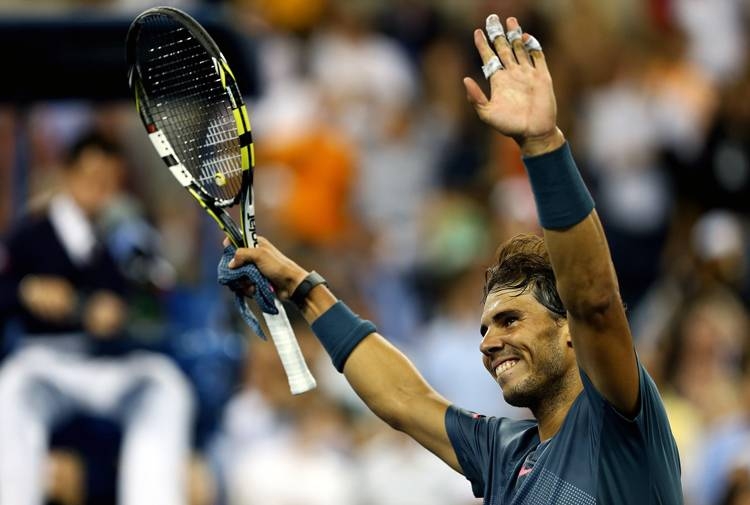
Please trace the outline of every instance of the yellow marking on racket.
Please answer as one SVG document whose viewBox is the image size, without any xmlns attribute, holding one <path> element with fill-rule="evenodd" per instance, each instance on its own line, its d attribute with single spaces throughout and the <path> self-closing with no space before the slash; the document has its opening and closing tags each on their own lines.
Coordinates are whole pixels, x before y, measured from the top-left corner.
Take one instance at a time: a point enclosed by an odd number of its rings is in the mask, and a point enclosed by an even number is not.
<svg viewBox="0 0 750 505">
<path fill-rule="evenodd" d="M 248 148 L 248 146 L 242 146 L 240 150 L 241 150 L 241 164 L 242 170 L 245 170 L 249 169 L 250 165 L 249 166 L 250 160 L 250 154 Z"/>
<path fill-rule="evenodd" d="M 226 88 L 226 74 L 223 68 L 221 67 L 219 67 L 219 72 L 221 83 L 223 88 Z"/>
<path fill-rule="evenodd" d="M 221 187 L 225 186 L 227 182 L 225 175 L 221 172 L 216 172 L 214 175 L 214 179 L 216 184 Z"/>
<path fill-rule="evenodd" d="M 243 121 L 241 113 L 239 109 L 238 108 L 234 108 L 233 110 L 232 108 L 233 115 L 237 126 L 238 132 L 240 135 L 245 133 L 246 131 L 245 123 Z"/>
<path fill-rule="evenodd" d="M 191 193 L 201 206 L 205 209 L 207 209 L 207 205 L 194 189 L 190 188 L 187 188 L 190 193 Z"/>
<path fill-rule="evenodd" d="M 237 126 L 238 134 L 241 135 L 247 132 L 246 125 L 250 126 L 247 120 L 247 113 L 245 105 L 241 106 L 242 107 L 231 109 Z M 244 171 L 251 167 L 251 160 L 254 160 L 254 155 L 252 151 L 248 150 L 248 146 L 240 146 L 241 160 L 241 166 Z"/>
<path fill-rule="evenodd" d="M 240 108 L 241 113 L 248 131 L 251 131 L 251 127 L 249 117 L 246 106 L 243 104 Z"/>
<path fill-rule="evenodd" d="M 246 106 L 243 104 L 237 109 L 233 110 L 240 134 L 245 133 L 245 127 L 249 131 L 251 131 L 249 117 Z M 252 142 L 247 146 L 241 147 L 242 167 L 243 170 L 247 170 L 253 167 L 255 163 L 254 144 Z"/>
</svg>

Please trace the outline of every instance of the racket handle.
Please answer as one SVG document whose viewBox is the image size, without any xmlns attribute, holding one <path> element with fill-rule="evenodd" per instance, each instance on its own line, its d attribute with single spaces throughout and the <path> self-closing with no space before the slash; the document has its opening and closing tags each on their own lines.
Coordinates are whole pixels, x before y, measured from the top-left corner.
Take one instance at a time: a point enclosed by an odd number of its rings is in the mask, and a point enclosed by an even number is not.
<svg viewBox="0 0 750 505">
<path fill-rule="evenodd" d="M 279 300 L 275 298 L 275 305 L 278 310 L 278 314 L 272 314 L 262 313 L 288 379 L 291 393 L 295 395 L 314 389 L 316 385 L 316 381 L 306 363 L 283 306 Z"/>
</svg>

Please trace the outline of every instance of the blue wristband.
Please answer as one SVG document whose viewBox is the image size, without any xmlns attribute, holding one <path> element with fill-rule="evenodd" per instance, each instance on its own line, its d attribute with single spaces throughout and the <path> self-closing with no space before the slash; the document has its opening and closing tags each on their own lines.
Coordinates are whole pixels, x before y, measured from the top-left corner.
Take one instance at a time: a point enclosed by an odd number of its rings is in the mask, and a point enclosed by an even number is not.
<svg viewBox="0 0 750 505">
<path fill-rule="evenodd" d="M 376 331 L 375 325 L 367 320 L 363 320 L 353 313 L 343 302 L 339 301 L 315 320 L 312 325 L 312 329 L 330 356 L 335 367 L 339 372 L 343 372 L 344 366 L 349 356 L 356 346 L 367 336 Z"/>
<path fill-rule="evenodd" d="M 594 202 L 579 172 L 567 142 L 557 150 L 534 157 L 527 157 L 523 159 L 529 177 L 537 208 L 540 223 L 544 229 L 566 229 L 580 222 L 589 215 L 594 208 Z"/>
</svg>

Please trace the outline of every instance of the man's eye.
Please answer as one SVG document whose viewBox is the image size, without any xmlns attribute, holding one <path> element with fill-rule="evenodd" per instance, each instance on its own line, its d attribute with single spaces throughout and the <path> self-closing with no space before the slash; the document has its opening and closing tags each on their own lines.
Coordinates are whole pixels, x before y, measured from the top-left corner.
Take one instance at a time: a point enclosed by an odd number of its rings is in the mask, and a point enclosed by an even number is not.
<svg viewBox="0 0 750 505">
<path fill-rule="evenodd" d="M 508 317 L 504 319 L 503 324 L 505 327 L 509 327 L 515 324 L 518 320 L 518 318 L 516 317 Z"/>
</svg>

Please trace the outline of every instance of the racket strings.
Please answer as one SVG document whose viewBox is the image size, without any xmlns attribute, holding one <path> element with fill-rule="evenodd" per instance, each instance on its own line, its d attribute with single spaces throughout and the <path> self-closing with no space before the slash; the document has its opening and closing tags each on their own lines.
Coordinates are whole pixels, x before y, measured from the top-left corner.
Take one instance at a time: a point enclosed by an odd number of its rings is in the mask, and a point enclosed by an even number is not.
<svg viewBox="0 0 750 505">
<path fill-rule="evenodd" d="M 231 177 L 240 176 L 242 171 L 241 160 L 241 155 L 234 151 L 227 153 L 221 153 L 224 155 L 218 155 L 213 159 L 206 162 L 205 169 L 199 178 L 200 182 L 207 182 L 208 179 L 214 177 L 210 174 L 216 173 L 216 168 L 220 169 L 223 174 Z M 236 124 L 232 118 L 231 128 L 227 128 L 228 124 L 213 124 L 209 126 L 204 145 L 210 147 L 216 146 L 220 150 L 226 143 L 234 140 L 236 136 Z"/>
<path fill-rule="evenodd" d="M 238 136 L 237 126 L 226 91 L 214 66 L 214 61 L 201 43 L 184 28 L 157 22 L 153 28 L 140 35 L 152 37 L 147 45 L 150 49 L 141 56 L 141 69 L 149 107 L 157 127 L 169 138 L 179 159 L 205 191 L 225 204 L 232 203 L 241 189 L 242 177 L 241 155 Z"/>
</svg>

